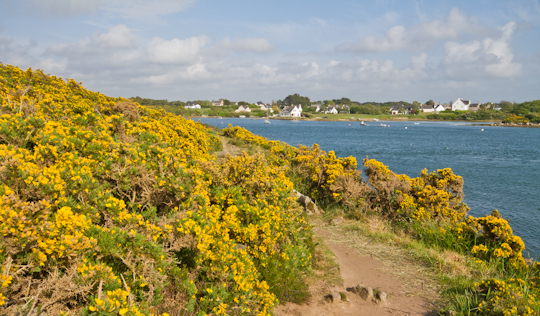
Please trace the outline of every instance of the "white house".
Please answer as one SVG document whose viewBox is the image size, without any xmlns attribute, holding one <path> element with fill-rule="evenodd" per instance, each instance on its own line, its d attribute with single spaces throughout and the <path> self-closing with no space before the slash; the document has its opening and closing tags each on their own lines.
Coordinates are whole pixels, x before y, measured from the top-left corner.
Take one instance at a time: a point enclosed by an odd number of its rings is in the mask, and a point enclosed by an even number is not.
<svg viewBox="0 0 540 316">
<path fill-rule="evenodd" d="M 410 114 L 412 110 L 412 106 L 406 106 L 402 104 L 398 104 L 394 105 L 390 108 L 392 115 L 403 114 Z M 403 110 L 401 113 L 399 112 L 402 108 Z"/>
<path fill-rule="evenodd" d="M 321 104 L 319 103 L 314 103 L 316 104 L 312 104 L 310 107 L 316 111 L 314 112 L 319 112 L 321 108 Z"/>
<path fill-rule="evenodd" d="M 425 113 L 434 112 L 435 110 L 434 106 L 433 105 L 429 105 L 425 104 L 421 106 L 421 110 Z"/>
<path fill-rule="evenodd" d="M 251 112 L 251 110 L 249 106 L 247 105 L 242 105 L 236 110 L 235 111 L 236 113 L 243 112 Z"/>
<path fill-rule="evenodd" d="M 445 111 L 445 106 L 442 104 L 437 104 L 439 105 L 435 105 L 433 109 L 433 112 L 438 113 L 444 111 Z"/>
<path fill-rule="evenodd" d="M 470 100 L 463 100 L 462 98 L 458 98 L 455 102 L 452 103 L 452 111 L 468 111 L 470 106 L 471 102 Z"/>
<path fill-rule="evenodd" d="M 187 102 L 186 103 L 184 107 L 186 109 L 200 109 L 201 107 L 200 105 L 194 102 L 189 101 Z"/>
<path fill-rule="evenodd" d="M 336 107 L 334 106 L 328 106 L 327 111 L 326 109 L 325 114 L 338 114 L 338 111 Z"/>
<path fill-rule="evenodd" d="M 301 105 L 292 105 L 292 106 L 284 108 L 280 113 L 280 116 L 283 117 L 301 117 L 302 109 Z"/>
</svg>

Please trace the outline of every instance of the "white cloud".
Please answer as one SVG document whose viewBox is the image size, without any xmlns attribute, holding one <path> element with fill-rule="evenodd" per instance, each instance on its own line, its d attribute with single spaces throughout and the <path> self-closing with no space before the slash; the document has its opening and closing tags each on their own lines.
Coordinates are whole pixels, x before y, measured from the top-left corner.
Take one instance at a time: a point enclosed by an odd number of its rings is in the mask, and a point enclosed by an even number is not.
<svg viewBox="0 0 540 316">
<path fill-rule="evenodd" d="M 106 33 L 96 32 L 86 38 L 79 40 L 77 44 L 69 43 L 52 44 L 49 49 L 49 53 L 56 54 L 61 54 L 74 53 L 85 54 L 98 52 L 109 49 L 109 50 L 122 49 L 130 49 L 138 46 L 138 41 L 135 35 L 132 34 L 130 30 L 126 25 L 121 24 L 111 27 Z"/>
<path fill-rule="evenodd" d="M 111 27 L 107 33 L 95 33 L 89 38 L 81 41 L 81 45 L 86 46 L 94 45 L 99 47 L 108 48 L 131 48 L 136 46 L 137 42 L 136 37 L 131 33 L 129 29 L 126 25 L 121 24 Z"/>
<path fill-rule="evenodd" d="M 513 62 L 513 53 L 509 43 L 512 34 L 515 29 L 516 25 L 514 22 L 510 22 L 500 28 L 502 34 L 499 39 L 486 38 L 482 43 L 487 54 L 491 54 L 497 57 L 497 63 L 490 64 L 486 65 L 486 72 L 498 77 L 514 77 L 521 74 L 521 64 Z"/>
<path fill-rule="evenodd" d="M 240 53 L 245 52 L 268 53 L 275 50 L 277 48 L 264 38 L 251 38 L 239 39 L 232 41 L 228 38 L 223 39 L 218 45 L 223 47 L 225 49 L 230 49 L 236 52 Z"/>
<path fill-rule="evenodd" d="M 383 52 L 405 50 L 417 51 L 432 46 L 439 40 L 458 39 L 462 33 L 481 33 L 485 31 L 482 27 L 476 24 L 474 19 L 466 17 L 459 9 L 453 8 L 446 19 L 437 19 L 430 21 L 422 22 L 413 26 L 408 29 L 401 25 L 394 26 L 387 30 L 383 36 L 369 36 L 357 43 L 351 43 L 339 46 L 339 49 L 356 52 Z"/>
<path fill-rule="evenodd" d="M 188 64 L 197 61 L 199 58 L 200 49 L 209 43 L 209 38 L 205 36 L 199 36 L 181 40 L 176 38 L 171 40 L 166 40 L 161 38 L 155 37 L 151 39 L 147 46 L 147 51 L 150 61 L 152 62 L 164 64 Z"/>
<path fill-rule="evenodd" d="M 443 64 L 447 75 L 451 77 L 460 77 L 464 78 L 469 77 L 476 78 L 487 75 L 504 78 L 513 77 L 521 75 L 522 65 L 513 61 L 514 55 L 509 43 L 516 26 L 515 22 L 510 22 L 499 28 L 500 34 L 500 38 L 493 38 L 487 37 L 481 41 L 476 40 L 465 43 L 453 42 L 453 41 L 445 43 L 445 56 Z"/>
</svg>

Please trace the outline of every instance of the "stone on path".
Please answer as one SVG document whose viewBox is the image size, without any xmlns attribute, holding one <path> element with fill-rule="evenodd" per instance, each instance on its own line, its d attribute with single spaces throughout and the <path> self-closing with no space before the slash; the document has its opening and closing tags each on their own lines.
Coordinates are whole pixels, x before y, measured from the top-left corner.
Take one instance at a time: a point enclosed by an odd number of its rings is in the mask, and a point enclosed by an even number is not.
<svg viewBox="0 0 540 316">
<path fill-rule="evenodd" d="M 333 226 L 336 226 L 340 224 L 344 221 L 344 219 L 341 215 L 340 217 L 335 218 L 329 223 Z"/>
<path fill-rule="evenodd" d="M 335 291 L 334 290 L 331 294 L 332 300 L 333 303 L 337 303 L 341 302 L 341 294 L 339 292 Z"/>
<path fill-rule="evenodd" d="M 376 300 L 378 304 L 382 305 L 386 305 L 387 303 L 387 294 L 384 292 L 380 292 L 376 294 Z"/>
</svg>

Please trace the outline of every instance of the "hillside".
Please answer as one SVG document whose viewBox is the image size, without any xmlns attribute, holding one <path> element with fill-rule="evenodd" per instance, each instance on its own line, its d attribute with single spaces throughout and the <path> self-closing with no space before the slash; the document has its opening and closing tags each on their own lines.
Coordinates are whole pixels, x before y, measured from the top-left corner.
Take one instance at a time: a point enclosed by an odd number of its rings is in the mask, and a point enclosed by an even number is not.
<svg viewBox="0 0 540 316">
<path fill-rule="evenodd" d="M 446 284 L 444 310 L 465 314 L 502 313 L 515 307 L 515 314 L 540 313 L 540 264 L 525 261 L 522 255 L 524 244 L 498 212 L 478 218 L 467 216 L 468 206 L 463 203 L 463 178 L 446 169 L 429 172 L 425 170 L 416 178 L 395 174 L 380 162 L 367 158 L 363 161 L 366 179 L 362 178 L 355 157 L 340 158 L 317 147 L 294 147 L 254 135 L 243 128 L 230 126 L 222 131 L 211 130 L 196 122 L 162 111 L 152 110 L 126 99 L 109 97 L 87 90 L 71 78 L 67 81 L 44 73 L 0 64 L 0 268 L 0 315 L 169 315 L 272 314 L 277 304 L 310 302 L 309 280 L 317 268 L 316 256 L 320 249 L 313 237 L 312 223 L 318 220 L 346 219 L 351 228 L 375 239 L 425 254 L 416 256 L 419 263 L 438 267 Z M 293 188 L 307 195 L 327 212 L 310 218 L 305 215 L 318 211 L 313 203 L 298 204 Z M 460 258 L 458 272 L 447 272 L 449 257 Z M 373 221 L 384 223 L 384 234 L 365 227 Z M 235 155 L 226 154 L 221 150 L 232 152 L 228 146 L 235 146 Z"/>
<path fill-rule="evenodd" d="M 281 169 L 269 169 L 261 157 L 242 156 L 225 158 L 218 163 L 213 153 L 221 149 L 220 140 L 200 124 L 174 115 L 144 108 L 127 100 L 113 98 L 89 91 L 73 80 L 67 81 L 30 69 L 26 71 L 7 65 L 0 65 L 0 232 L 0 264 L 2 268 L 0 295 L 0 315 L 11 315 L 20 312 L 30 315 L 40 310 L 52 316 L 61 313 L 99 315 L 199 314 L 268 313 L 283 295 L 273 287 L 291 275 L 266 275 L 267 268 L 288 270 L 300 282 L 310 258 L 309 230 L 291 195 L 292 184 Z"/>
</svg>

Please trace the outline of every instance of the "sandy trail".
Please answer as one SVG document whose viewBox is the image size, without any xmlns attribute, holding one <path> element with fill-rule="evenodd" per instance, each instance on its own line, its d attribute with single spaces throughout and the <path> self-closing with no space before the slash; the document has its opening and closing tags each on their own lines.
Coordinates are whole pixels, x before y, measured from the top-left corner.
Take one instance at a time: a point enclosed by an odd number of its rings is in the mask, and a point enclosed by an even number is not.
<svg viewBox="0 0 540 316">
<path fill-rule="evenodd" d="M 344 287 L 329 287 L 321 286 L 312 289 L 313 298 L 306 304 L 298 305 L 290 303 L 275 309 L 276 315 L 323 315 L 327 316 L 340 315 L 367 315 L 371 316 L 386 315 L 437 315 L 435 311 L 430 310 L 426 301 L 412 293 L 407 291 L 400 280 L 386 271 L 389 267 L 382 262 L 367 256 L 360 256 L 356 250 L 343 243 L 337 242 L 334 233 L 319 226 L 315 232 L 335 255 L 344 283 Z M 388 303 L 382 306 L 370 300 L 366 301 L 357 294 L 351 292 L 350 288 L 359 284 L 363 284 L 368 287 L 387 293 L 388 297 Z M 332 291 L 345 292 L 348 300 L 337 303 L 329 303 L 324 301 L 324 296 Z"/>
</svg>

